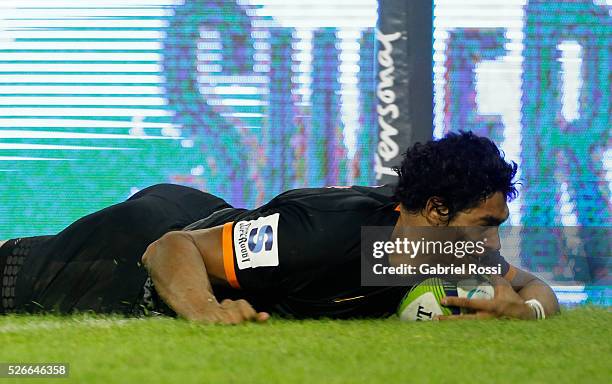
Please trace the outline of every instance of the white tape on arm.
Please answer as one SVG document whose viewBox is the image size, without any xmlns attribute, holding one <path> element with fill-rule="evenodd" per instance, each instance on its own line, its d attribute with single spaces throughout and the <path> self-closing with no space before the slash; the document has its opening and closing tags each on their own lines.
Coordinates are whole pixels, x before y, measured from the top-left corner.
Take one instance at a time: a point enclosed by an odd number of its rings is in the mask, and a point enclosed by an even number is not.
<svg viewBox="0 0 612 384">
<path fill-rule="evenodd" d="M 541 303 L 536 299 L 531 299 L 524 302 L 531 307 L 534 312 L 536 319 L 545 319 L 545 312 L 543 307 Z"/>
</svg>

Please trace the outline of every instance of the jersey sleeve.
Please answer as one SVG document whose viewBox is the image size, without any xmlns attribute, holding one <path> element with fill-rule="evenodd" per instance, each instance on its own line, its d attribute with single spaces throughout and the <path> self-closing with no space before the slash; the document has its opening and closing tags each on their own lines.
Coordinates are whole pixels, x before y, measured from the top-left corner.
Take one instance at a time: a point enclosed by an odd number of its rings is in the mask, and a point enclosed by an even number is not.
<svg viewBox="0 0 612 384">
<path fill-rule="evenodd" d="M 299 284 L 300 277 L 316 275 L 318 271 L 350 261 L 355 257 L 359 263 L 360 212 L 347 212 L 317 211 L 295 204 L 284 205 L 250 212 L 246 215 L 224 225 L 222 233 L 223 261 L 226 278 L 232 287 L 253 290 L 266 290 Z"/>
</svg>

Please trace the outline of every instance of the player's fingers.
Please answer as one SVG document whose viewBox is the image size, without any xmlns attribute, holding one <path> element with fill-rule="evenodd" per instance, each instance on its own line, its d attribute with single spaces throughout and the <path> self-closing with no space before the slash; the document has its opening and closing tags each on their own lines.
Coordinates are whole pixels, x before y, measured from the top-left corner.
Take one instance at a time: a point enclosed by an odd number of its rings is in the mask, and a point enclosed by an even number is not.
<svg viewBox="0 0 612 384">
<path fill-rule="evenodd" d="M 217 323 L 229 325 L 233 325 L 243 323 L 246 319 L 239 313 L 235 311 L 222 310 L 222 312 L 218 315 L 212 318 L 205 322 L 213 323 Z M 269 313 L 264 312 L 260 312 L 255 314 L 255 316 L 250 320 L 254 320 L 258 322 L 266 322 L 270 317 Z"/>
<path fill-rule="evenodd" d="M 238 311 L 232 310 L 226 310 L 228 309 L 224 310 L 224 316 L 225 324 L 238 324 L 242 322 L 243 320 L 241 316 Z"/>
<path fill-rule="evenodd" d="M 250 309 L 249 312 L 248 320 L 259 322 L 266 322 L 270 317 L 269 313 L 265 312 L 258 312 L 248 303 L 247 303 Z"/>
<path fill-rule="evenodd" d="M 245 300 L 241 299 L 236 301 L 236 305 L 243 319 L 248 320 L 253 320 L 257 317 L 257 313 L 251 305 Z"/>
<path fill-rule="evenodd" d="M 257 312 L 256 321 L 259 322 L 266 322 L 270 317 L 270 315 L 266 312 L 259 312 L 258 314 Z"/>
<path fill-rule="evenodd" d="M 222 308 L 229 313 L 232 313 L 233 318 L 235 314 L 241 320 L 243 320 L 242 310 L 241 306 L 238 301 L 230 300 L 224 300 L 221 305 L 221 309 Z"/>
<path fill-rule="evenodd" d="M 242 321 L 239 313 L 236 309 L 236 305 L 234 301 L 228 299 L 224 299 L 220 304 L 218 309 L 217 314 L 220 320 L 219 323 L 226 324 L 236 324 Z"/>
<path fill-rule="evenodd" d="M 200 321 L 206 324 L 227 324 L 228 320 L 223 311 L 219 310 L 219 311 L 210 312 L 205 315 L 202 319 L 197 319 Z"/>
<path fill-rule="evenodd" d="M 448 296 L 441 299 L 441 304 L 451 306 L 456 306 L 460 307 L 483 311 L 493 312 L 495 304 L 492 300 L 480 299 L 473 299 L 463 298 L 451 296 Z"/>
<path fill-rule="evenodd" d="M 220 305 L 225 308 L 231 306 L 234 302 L 232 300 L 228 299 L 225 299 L 221 301 Z"/>
<path fill-rule="evenodd" d="M 257 312 L 246 300 L 242 299 L 234 301 L 225 298 L 220 305 L 223 313 L 221 322 L 225 324 L 238 324 L 248 320 L 254 320 L 260 322 L 264 322 L 268 320 L 270 316 L 267 312 Z"/>
</svg>

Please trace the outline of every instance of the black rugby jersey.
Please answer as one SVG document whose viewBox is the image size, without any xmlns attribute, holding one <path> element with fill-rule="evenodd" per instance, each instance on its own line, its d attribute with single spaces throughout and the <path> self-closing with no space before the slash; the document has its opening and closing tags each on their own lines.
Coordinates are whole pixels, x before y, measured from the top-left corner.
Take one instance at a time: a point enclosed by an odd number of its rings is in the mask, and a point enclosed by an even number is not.
<svg viewBox="0 0 612 384">
<path fill-rule="evenodd" d="M 393 228 L 399 218 L 398 203 L 392 199 L 393 186 L 369 187 L 343 187 L 315 188 L 290 190 L 278 196 L 260 208 L 249 210 L 227 208 L 184 228 L 190 230 L 223 225 L 223 254 L 225 274 L 233 290 L 220 287 L 213 288 L 218 298 L 245 298 L 259 310 L 267 310 L 297 317 L 375 317 L 387 315 L 394 312 L 407 287 L 375 287 L 361 286 L 361 258 L 360 251 L 361 227 L 366 226 L 383 226 Z"/>
</svg>

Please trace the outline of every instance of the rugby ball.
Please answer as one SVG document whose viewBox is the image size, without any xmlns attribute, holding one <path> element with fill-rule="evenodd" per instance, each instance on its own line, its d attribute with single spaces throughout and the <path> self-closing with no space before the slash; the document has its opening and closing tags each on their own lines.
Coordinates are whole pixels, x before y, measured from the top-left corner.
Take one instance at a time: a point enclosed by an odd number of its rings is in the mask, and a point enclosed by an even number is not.
<svg viewBox="0 0 612 384">
<path fill-rule="evenodd" d="M 463 297 L 473 299 L 492 299 L 494 296 L 494 288 L 490 283 L 487 278 L 483 276 L 473 278 L 460 280 L 455 283 L 444 280 L 440 278 L 428 278 L 412 288 L 404 297 L 401 301 L 398 307 L 397 313 L 401 321 L 426 321 L 433 320 L 436 315 L 447 315 L 469 313 L 469 311 L 461 308 L 450 306 L 445 306 L 439 303 L 444 296 L 452 296 Z"/>
</svg>

